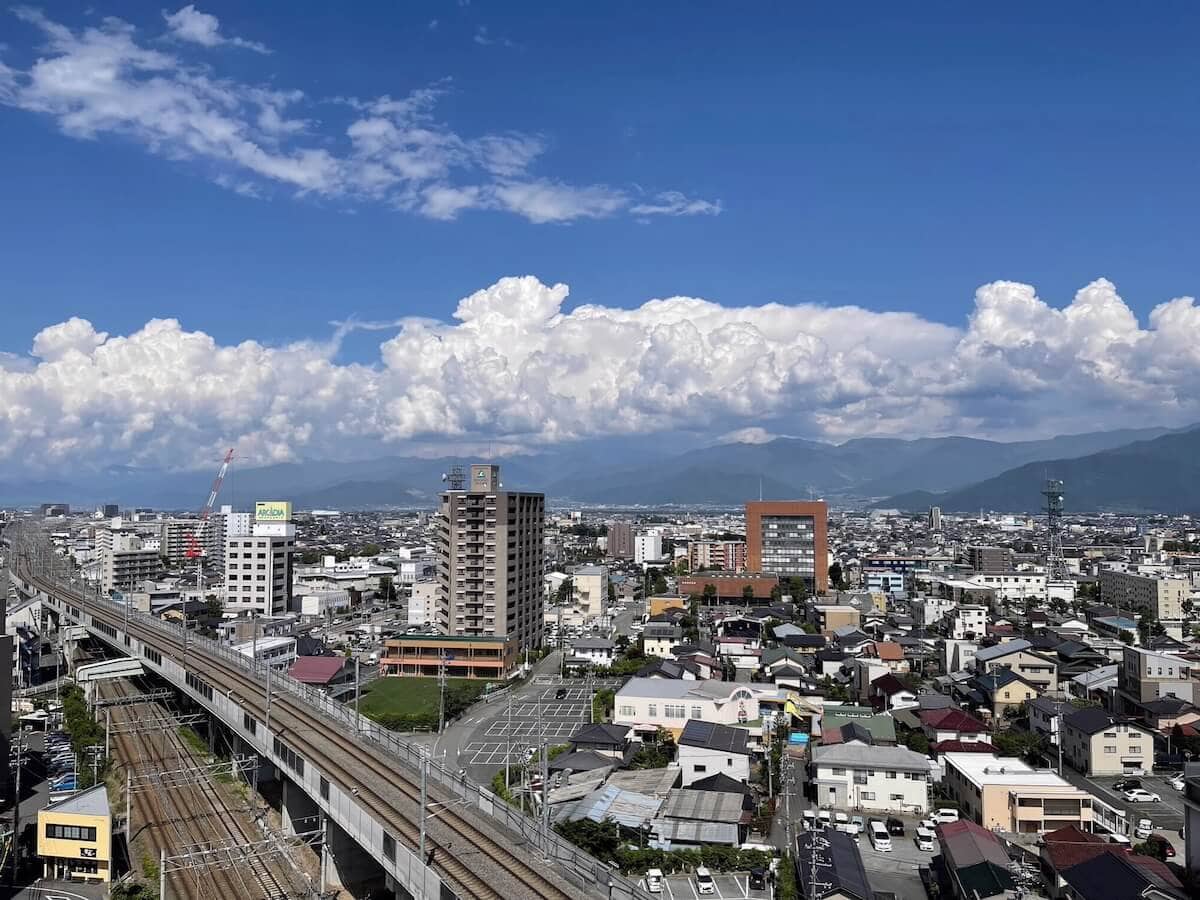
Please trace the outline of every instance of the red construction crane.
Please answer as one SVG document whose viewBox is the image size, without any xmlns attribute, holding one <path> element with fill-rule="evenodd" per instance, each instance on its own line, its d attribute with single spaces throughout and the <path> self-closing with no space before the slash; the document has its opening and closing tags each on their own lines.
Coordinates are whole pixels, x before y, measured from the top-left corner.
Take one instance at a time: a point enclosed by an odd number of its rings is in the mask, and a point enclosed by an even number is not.
<svg viewBox="0 0 1200 900">
<path fill-rule="evenodd" d="M 199 530 L 204 531 L 203 524 L 207 524 L 235 451 L 232 447 L 227 452 L 217 475 L 212 485 L 211 491 L 204 506 L 200 512 L 199 519 L 202 524 Z M 204 551 L 197 539 L 195 531 L 187 536 L 188 544 L 186 555 L 187 559 L 194 559 L 204 555 Z"/>
</svg>

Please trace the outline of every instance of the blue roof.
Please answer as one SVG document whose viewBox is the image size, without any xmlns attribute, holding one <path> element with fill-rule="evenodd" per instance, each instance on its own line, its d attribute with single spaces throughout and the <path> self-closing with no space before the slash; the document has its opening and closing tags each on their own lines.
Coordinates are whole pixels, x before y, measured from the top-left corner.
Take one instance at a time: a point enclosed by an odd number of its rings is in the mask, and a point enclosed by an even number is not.
<svg viewBox="0 0 1200 900">
<path fill-rule="evenodd" d="M 1137 621 L 1127 617 L 1115 616 L 1113 617 L 1103 617 L 1096 620 L 1112 627 L 1127 630 L 1136 630 L 1138 625 Z"/>
</svg>

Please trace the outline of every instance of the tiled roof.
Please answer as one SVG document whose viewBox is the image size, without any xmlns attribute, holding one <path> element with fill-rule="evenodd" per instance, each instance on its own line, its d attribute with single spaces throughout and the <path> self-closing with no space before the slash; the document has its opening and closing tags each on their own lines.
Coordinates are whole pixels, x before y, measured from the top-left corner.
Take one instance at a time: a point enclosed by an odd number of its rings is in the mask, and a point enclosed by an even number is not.
<svg viewBox="0 0 1200 900">
<path fill-rule="evenodd" d="M 986 725 L 974 717 L 960 710 L 945 708 L 946 709 L 924 710 L 919 713 L 922 723 L 938 730 L 951 730 L 961 733 L 984 733 L 989 730 Z"/>
<path fill-rule="evenodd" d="M 346 658 L 338 656 L 303 656 L 297 658 L 290 668 L 288 674 L 293 678 L 307 684 L 327 684 L 341 673 L 346 663 Z"/>
</svg>

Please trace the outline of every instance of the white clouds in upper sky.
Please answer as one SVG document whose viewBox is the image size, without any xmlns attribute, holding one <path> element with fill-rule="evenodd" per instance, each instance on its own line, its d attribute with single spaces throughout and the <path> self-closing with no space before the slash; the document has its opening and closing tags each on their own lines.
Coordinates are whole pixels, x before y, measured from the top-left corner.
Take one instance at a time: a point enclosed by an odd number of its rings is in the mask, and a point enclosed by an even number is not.
<svg viewBox="0 0 1200 900">
<path fill-rule="evenodd" d="M 219 55 L 201 53 L 185 57 L 181 51 L 231 46 L 269 53 L 263 44 L 223 34 L 218 19 L 190 5 L 164 14 L 167 41 L 143 35 L 132 25 L 112 17 L 78 30 L 53 21 L 35 8 L 18 7 L 14 15 L 39 30 L 44 40 L 33 63 L 24 71 L 0 62 L 0 103 L 52 117 L 64 133 L 83 140 L 117 135 L 167 158 L 198 162 L 215 183 L 248 196 L 260 196 L 271 186 L 350 203 L 370 200 L 435 219 L 453 219 L 466 211 L 485 209 L 513 213 L 536 223 L 560 223 L 619 214 L 683 216 L 719 213 L 720 203 L 690 198 L 672 189 L 647 202 L 624 188 L 603 184 L 574 184 L 532 171 L 548 148 L 544 136 L 513 131 L 466 137 L 434 116 L 437 101 L 448 88 L 445 82 L 414 91 L 402 98 L 348 99 L 330 108 L 352 112 L 348 124 L 321 128 L 306 111 L 316 101 L 299 90 L 251 84 L 218 74 Z M 474 38 L 481 43 L 510 43 L 480 30 Z"/>
<path fill-rule="evenodd" d="M 0 358 L 0 463 L 54 467 L 66 462 L 206 466 L 227 445 L 261 461 L 352 455 L 433 445 L 446 452 L 490 442 L 533 447 L 595 436 L 695 432 L 700 438 L 763 441 L 776 434 L 835 439 L 884 434 L 911 436 L 962 433 L 1018 437 L 1148 424 L 1180 425 L 1200 420 L 1200 309 L 1191 297 L 1157 305 L 1143 328 L 1108 281 L 1098 280 L 1079 291 L 1066 309 L 1051 308 L 1028 285 L 999 281 L 978 288 L 972 313 L 962 329 L 928 321 L 915 315 L 816 305 L 733 307 L 687 296 L 648 301 L 633 310 L 586 304 L 564 313 L 568 288 L 525 278 L 506 278 L 459 301 L 452 323 L 406 317 L 393 322 L 338 322 L 333 339 L 270 347 L 250 340 L 228 347 L 173 320 L 154 320 L 130 335 L 108 335 L 78 317 L 36 334 L 29 359 Z M 339 342 L 353 330 L 390 331 L 372 365 L 338 362 Z"/>
</svg>

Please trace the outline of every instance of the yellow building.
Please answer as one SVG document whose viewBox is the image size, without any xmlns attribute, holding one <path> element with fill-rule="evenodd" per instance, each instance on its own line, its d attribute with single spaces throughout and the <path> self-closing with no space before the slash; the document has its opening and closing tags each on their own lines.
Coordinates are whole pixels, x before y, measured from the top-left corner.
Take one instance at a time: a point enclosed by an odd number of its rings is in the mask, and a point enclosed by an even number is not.
<svg viewBox="0 0 1200 900">
<path fill-rule="evenodd" d="M 106 786 L 100 785 L 48 806 L 38 812 L 37 850 L 44 863 L 44 877 L 59 880 L 80 880 L 104 883 L 111 881 L 112 843 L 112 825 Z"/>
</svg>

